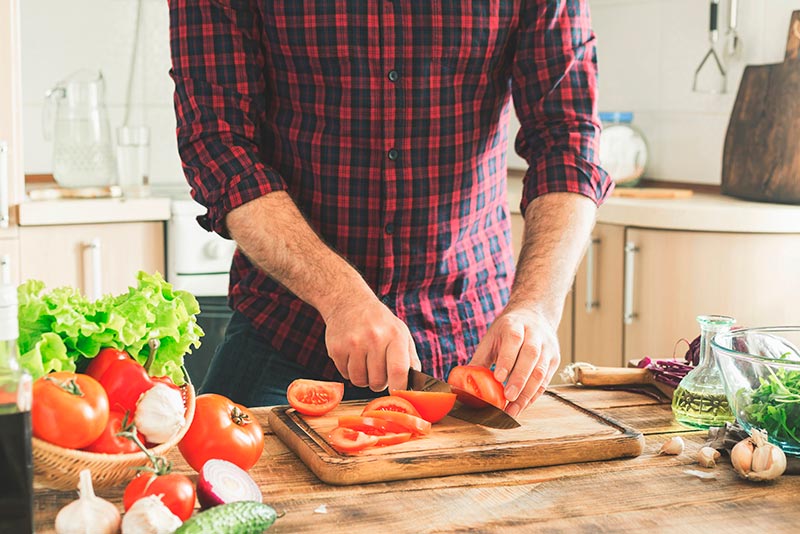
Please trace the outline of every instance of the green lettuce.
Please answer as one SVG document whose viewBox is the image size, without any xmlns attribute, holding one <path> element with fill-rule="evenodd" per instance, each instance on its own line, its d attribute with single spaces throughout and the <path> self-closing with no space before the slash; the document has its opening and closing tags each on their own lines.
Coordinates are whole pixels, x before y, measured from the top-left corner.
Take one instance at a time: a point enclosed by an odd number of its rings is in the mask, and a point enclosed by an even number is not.
<svg viewBox="0 0 800 534">
<path fill-rule="evenodd" d="M 36 378 L 51 371 L 80 369 L 105 346 L 125 350 L 143 365 L 151 352 L 148 343 L 151 338 L 157 338 L 161 343 L 148 372 L 153 376 L 168 376 L 179 385 L 184 382 L 182 368 L 184 355 L 199 347 L 203 333 L 195 318 L 200 310 L 194 295 L 184 291 L 176 291 L 158 273 L 150 274 L 140 271 L 137 275 L 137 286 L 119 295 L 107 295 L 96 301 L 89 301 L 76 288 L 62 287 L 47 292 L 42 281 L 29 280 L 18 287 L 20 336 L 18 342 L 22 365 Z"/>
</svg>

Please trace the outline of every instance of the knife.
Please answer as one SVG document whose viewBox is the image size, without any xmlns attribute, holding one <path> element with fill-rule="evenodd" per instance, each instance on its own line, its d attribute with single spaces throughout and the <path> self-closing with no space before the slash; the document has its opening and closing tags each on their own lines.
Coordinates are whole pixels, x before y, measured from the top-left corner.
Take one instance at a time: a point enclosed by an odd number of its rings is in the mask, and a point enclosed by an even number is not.
<svg viewBox="0 0 800 534">
<path fill-rule="evenodd" d="M 514 418 L 502 410 L 493 405 L 488 403 L 466 391 L 459 388 L 452 387 L 447 383 L 414 369 L 409 369 L 407 390 L 422 391 L 456 393 L 460 399 L 469 397 L 471 405 L 475 403 L 476 407 L 466 405 L 457 399 L 453 409 L 447 415 L 469 422 L 492 428 L 503 429 L 516 428 L 522 426 Z"/>
</svg>

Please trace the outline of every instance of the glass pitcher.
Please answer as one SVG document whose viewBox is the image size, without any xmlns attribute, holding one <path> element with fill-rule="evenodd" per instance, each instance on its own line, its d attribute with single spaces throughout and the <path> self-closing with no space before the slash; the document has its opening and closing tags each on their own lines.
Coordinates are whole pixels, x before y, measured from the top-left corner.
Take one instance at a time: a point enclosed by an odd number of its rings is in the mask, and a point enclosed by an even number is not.
<svg viewBox="0 0 800 534">
<path fill-rule="evenodd" d="M 53 141 L 53 174 L 57 183 L 64 187 L 77 187 L 108 186 L 116 182 L 116 171 L 108 115 L 105 104 L 105 87 L 102 71 L 82 70 L 74 73 L 59 83 L 47 93 L 43 120 L 43 127 L 45 138 Z"/>
</svg>

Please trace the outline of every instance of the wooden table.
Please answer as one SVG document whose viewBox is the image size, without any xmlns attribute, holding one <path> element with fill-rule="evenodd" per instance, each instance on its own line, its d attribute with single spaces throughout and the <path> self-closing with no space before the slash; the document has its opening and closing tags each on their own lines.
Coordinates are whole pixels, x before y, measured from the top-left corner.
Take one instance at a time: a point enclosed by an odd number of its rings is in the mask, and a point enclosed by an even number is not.
<svg viewBox="0 0 800 534">
<path fill-rule="evenodd" d="M 268 532 L 344 532 L 349 533 L 404 532 L 624 532 L 779 533 L 800 532 L 800 476 L 785 476 L 766 486 L 739 480 L 726 458 L 714 469 L 704 471 L 716 474 L 714 480 L 704 480 L 685 472 L 690 469 L 701 469 L 694 461 L 695 454 L 705 440 L 706 432 L 688 431 L 674 422 L 669 406 L 639 394 L 560 387 L 558 392 L 585 406 L 602 412 L 645 433 L 646 449 L 639 458 L 354 486 L 329 486 L 319 481 L 271 432 L 266 423 L 266 408 L 257 410 L 267 435 L 264 456 L 251 473 L 260 484 L 266 502 L 283 515 Z M 56 511 L 75 497 L 75 493 L 38 489 L 35 495 L 37 533 L 52 534 Z M 687 442 L 686 452 L 678 457 L 657 456 L 657 451 L 666 439 L 680 433 Z M 123 487 L 98 491 L 99 495 L 121 505 Z M 175 450 L 171 457 L 178 472 L 193 473 Z"/>
</svg>

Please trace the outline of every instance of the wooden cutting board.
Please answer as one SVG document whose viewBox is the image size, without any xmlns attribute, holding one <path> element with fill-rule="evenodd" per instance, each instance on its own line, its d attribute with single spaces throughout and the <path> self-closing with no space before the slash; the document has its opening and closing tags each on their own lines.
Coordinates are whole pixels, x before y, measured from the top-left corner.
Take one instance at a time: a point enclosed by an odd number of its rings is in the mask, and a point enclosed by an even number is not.
<svg viewBox="0 0 800 534">
<path fill-rule="evenodd" d="M 754 200 L 790 203 L 800 203 L 800 117 L 800 60 L 798 52 L 800 48 L 800 11 L 794 11 L 791 19 L 784 63 L 771 65 L 749 66 L 745 68 L 729 123 L 724 148 L 722 171 L 722 192 L 734 196 Z"/>
<path fill-rule="evenodd" d="M 434 425 L 431 434 L 405 443 L 348 454 L 337 453 L 326 441 L 325 437 L 337 424 L 338 417 L 344 415 L 360 415 L 366 401 L 344 402 L 332 412 L 320 417 L 307 417 L 286 406 L 275 407 L 268 414 L 270 428 L 303 462 L 323 482 L 340 485 L 408 479 L 584 462 L 638 456 L 643 451 L 644 439 L 641 433 L 549 391 L 519 417 L 520 428 L 504 430 L 491 429 L 449 417 Z"/>
</svg>

